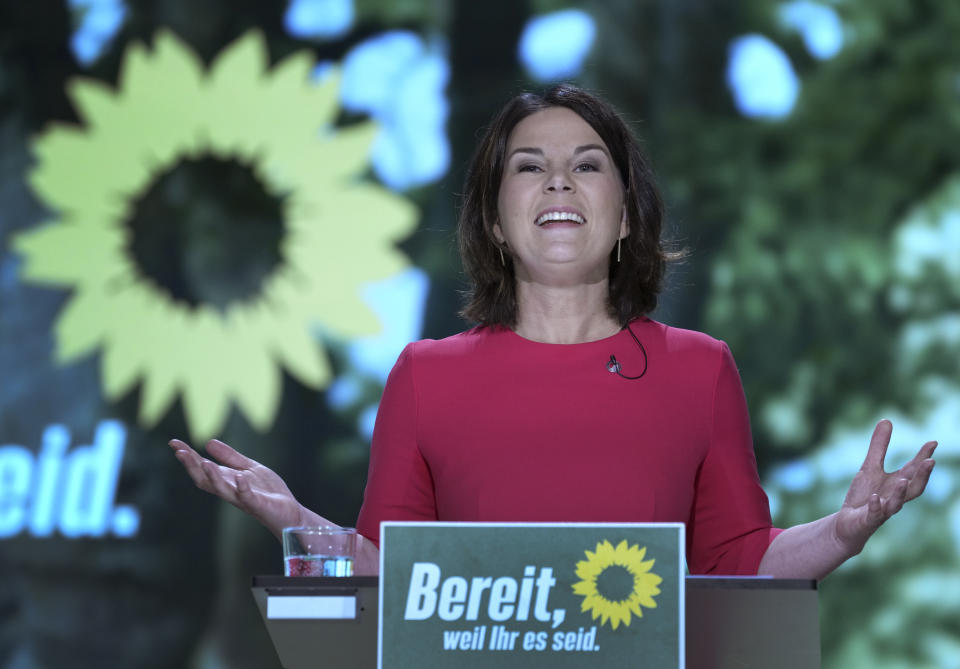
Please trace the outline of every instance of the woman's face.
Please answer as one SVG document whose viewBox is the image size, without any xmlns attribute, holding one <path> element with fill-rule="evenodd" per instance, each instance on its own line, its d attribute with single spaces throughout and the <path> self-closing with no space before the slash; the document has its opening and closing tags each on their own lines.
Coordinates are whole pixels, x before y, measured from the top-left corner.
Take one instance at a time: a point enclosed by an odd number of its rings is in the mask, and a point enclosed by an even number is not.
<svg viewBox="0 0 960 669">
<path fill-rule="evenodd" d="M 509 136 L 498 200 L 499 222 L 492 228 L 499 241 L 504 242 L 513 258 L 518 279 L 561 285 L 592 283 L 607 279 L 610 254 L 618 239 L 627 235 L 623 185 L 608 149 L 596 131 L 576 113 L 564 107 L 552 107 L 533 114 L 517 124 Z"/>
</svg>

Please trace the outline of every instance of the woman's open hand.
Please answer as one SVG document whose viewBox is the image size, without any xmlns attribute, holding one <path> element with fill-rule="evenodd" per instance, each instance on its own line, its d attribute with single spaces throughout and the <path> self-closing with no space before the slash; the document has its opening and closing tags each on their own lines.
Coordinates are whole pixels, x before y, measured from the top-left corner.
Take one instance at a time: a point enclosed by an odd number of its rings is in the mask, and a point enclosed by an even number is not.
<svg viewBox="0 0 960 669">
<path fill-rule="evenodd" d="M 177 458 L 184 466 L 189 476 L 199 488 L 220 497 L 253 516 L 280 538 L 283 528 L 301 524 L 301 507 L 282 479 L 270 469 L 238 452 L 225 443 L 217 440 L 207 441 L 206 450 L 217 462 L 203 457 L 182 440 L 174 439 L 169 442 Z"/>
<path fill-rule="evenodd" d="M 852 554 L 859 553 L 870 536 L 889 518 L 898 512 L 905 503 L 917 497 L 924 491 L 935 463 L 931 457 L 938 443 L 934 441 L 926 442 L 911 460 L 898 470 L 887 474 L 884 469 L 884 461 L 892 430 L 892 423 L 882 419 L 875 428 L 865 460 L 849 488 L 842 507 L 837 515 L 835 528 L 837 540 Z"/>
</svg>

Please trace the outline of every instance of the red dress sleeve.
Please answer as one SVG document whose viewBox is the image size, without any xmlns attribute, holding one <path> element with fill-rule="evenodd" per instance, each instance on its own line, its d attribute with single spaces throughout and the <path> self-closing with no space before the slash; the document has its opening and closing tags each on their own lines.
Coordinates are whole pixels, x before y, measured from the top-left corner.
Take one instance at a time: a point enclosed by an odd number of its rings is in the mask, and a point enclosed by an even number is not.
<svg viewBox="0 0 960 669">
<path fill-rule="evenodd" d="M 768 500 L 760 484 L 752 441 L 748 411 L 740 377 L 728 347 L 723 343 L 713 397 L 712 424 L 709 449 L 697 474 L 693 515 L 687 527 L 689 569 L 692 574 L 756 574 L 760 562 L 769 544 L 779 531 L 772 527 Z"/>
<path fill-rule="evenodd" d="M 403 351 L 388 377 L 379 407 L 372 440 L 367 485 L 357 523 L 358 532 L 379 545 L 380 520 L 437 520 L 437 514 L 432 476 L 419 448 L 417 440 L 417 400 L 414 367 L 414 344 L 409 344 Z"/>
</svg>

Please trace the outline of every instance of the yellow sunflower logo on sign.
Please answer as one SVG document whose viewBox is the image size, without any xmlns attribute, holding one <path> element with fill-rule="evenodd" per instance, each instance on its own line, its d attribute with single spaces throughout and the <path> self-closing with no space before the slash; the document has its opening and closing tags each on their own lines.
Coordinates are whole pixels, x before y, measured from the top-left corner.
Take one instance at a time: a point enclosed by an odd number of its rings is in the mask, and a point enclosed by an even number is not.
<svg viewBox="0 0 960 669">
<path fill-rule="evenodd" d="M 64 364 L 100 350 L 101 381 L 106 398 L 116 399 L 141 382 L 139 420 L 146 428 L 156 424 L 179 397 L 193 438 L 209 437 L 222 429 L 232 402 L 261 432 L 273 424 L 280 398 L 282 369 L 309 387 L 324 388 L 332 377 L 326 356 L 311 331 L 319 325 L 345 338 L 376 333 L 381 325 L 358 295 L 361 284 L 391 276 L 409 265 L 393 244 L 413 231 L 417 213 L 408 201 L 365 179 L 368 152 L 377 128 L 371 121 L 336 127 L 338 73 L 334 70 L 318 85 L 310 80 L 313 59 L 306 52 L 289 56 L 271 68 L 263 34 L 253 30 L 229 46 L 205 69 L 196 55 L 168 30 L 157 33 L 152 51 L 137 43 L 126 50 L 116 91 L 94 80 L 74 79 L 68 90 L 84 125 L 56 124 L 33 143 L 38 164 L 28 179 L 36 194 L 58 215 L 55 220 L 19 236 L 13 244 L 24 257 L 22 279 L 73 290 L 54 327 L 57 362 Z M 203 179 L 218 182 L 204 191 Z"/>
<path fill-rule="evenodd" d="M 595 552 L 585 551 L 587 559 L 577 563 L 576 574 L 581 580 L 573 585 L 573 592 L 584 597 L 581 607 L 582 612 L 591 611 L 593 620 L 601 617 L 601 625 L 609 623 L 614 630 L 622 623 L 629 627 L 632 616 L 643 617 L 642 607 L 656 608 L 654 597 L 660 593 L 659 585 L 662 581 L 661 577 L 650 571 L 654 564 L 655 559 L 645 560 L 646 548 L 635 544 L 630 547 L 625 539 L 615 547 L 605 539 L 597 544 Z"/>
</svg>

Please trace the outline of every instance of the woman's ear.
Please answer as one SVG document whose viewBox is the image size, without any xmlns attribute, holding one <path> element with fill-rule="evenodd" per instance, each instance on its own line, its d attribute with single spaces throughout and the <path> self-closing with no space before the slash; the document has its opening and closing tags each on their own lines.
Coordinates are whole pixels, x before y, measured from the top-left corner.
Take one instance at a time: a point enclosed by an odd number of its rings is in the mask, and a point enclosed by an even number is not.
<svg viewBox="0 0 960 669">
<path fill-rule="evenodd" d="M 500 224 L 498 222 L 493 224 L 492 229 L 493 234 L 496 240 L 498 245 L 503 245 L 505 240 Z"/>
</svg>

